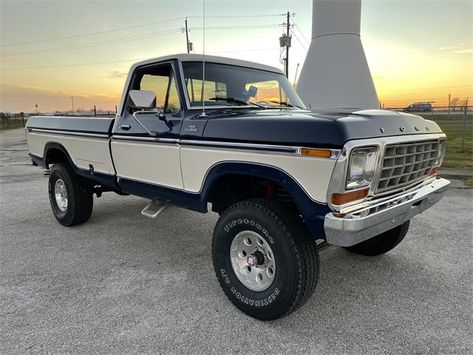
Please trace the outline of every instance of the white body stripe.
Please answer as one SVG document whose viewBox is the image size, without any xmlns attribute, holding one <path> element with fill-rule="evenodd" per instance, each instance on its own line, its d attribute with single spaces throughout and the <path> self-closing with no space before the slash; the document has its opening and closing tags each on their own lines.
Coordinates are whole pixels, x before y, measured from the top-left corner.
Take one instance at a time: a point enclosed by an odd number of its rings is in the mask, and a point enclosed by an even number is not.
<svg viewBox="0 0 473 355">
<path fill-rule="evenodd" d="M 332 159 L 309 157 L 304 157 L 292 154 L 284 153 L 273 153 L 257 151 L 249 151 L 215 148 L 187 147 L 183 146 L 180 148 L 181 156 L 182 175 L 185 190 L 193 192 L 197 192 L 201 190 L 206 175 L 210 168 L 216 164 L 223 162 L 237 162 L 256 163 L 277 168 L 294 178 L 313 200 L 320 202 L 326 202 L 326 194 L 334 166 L 336 161 Z"/>
<path fill-rule="evenodd" d="M 100 139 L 89 137 L 74 136 L 68 135 L 27 132 L 27 140 L 30 152 L 35 155 L 43 158 L 45 145 L 48 143 L 59 143 L 65 147 L 75 165 L 82 169 L 88 170 L 91 163 L 94 167 L 94 171 L 109 174 L 114 174 L 114 171 L 108 146 L 108 139 Z"/>
<path fill-rule="evenodd" d="M 197 193 L 201 191 L 207 175 L 211 168 L 217 164 L 227 162 L 253 163 L 277 168 L 292 177 L 314 201 L 325 203 L 327 191 L 336 160 L 323 158 L 301 156 L 293 153 L 235 149 L 221 147 L 180 146 L 176 143 L 171 143 L 143 141 L 112 140 L 111 145 L 113 160 L 118 176 L 120 177 Z M 77 167 L 88 170 L 89 164 L 93 165 L 95 171 L 114 175 L 114 171 L 108 145 L 109 140 L 68 135 L 28 132 L 27 136 L 30 153 L 43 158 L 44 146 L 49 142 L 56 142 L 64 146 Z"/>
<path fill-rule="evenodd" d="M 179 146 L 176 144 L 149 142 L 137 142 L 112 140 L 111 144 L 113 157 L 118 176 L 121 177 L 175 188 L 182 189 L 183 185 L 180 168 L 179 150 Z"/>
</svg>

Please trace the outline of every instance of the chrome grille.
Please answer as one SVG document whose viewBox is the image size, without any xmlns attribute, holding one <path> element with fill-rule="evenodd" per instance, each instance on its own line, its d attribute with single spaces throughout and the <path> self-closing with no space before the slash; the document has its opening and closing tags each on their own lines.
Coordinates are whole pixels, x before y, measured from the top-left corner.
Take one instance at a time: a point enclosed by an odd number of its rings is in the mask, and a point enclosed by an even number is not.
<svg viewBox="0 0 473 355">
<path fill-rule="evenodd" d="M 379 193 L 403 187 L 422 180 L 428 176 L 439 154 L 440 144 L 438 140 L 428 141 L 386 145 L 385 149 L 382 170 L 376 192 Z"/>
</svg>

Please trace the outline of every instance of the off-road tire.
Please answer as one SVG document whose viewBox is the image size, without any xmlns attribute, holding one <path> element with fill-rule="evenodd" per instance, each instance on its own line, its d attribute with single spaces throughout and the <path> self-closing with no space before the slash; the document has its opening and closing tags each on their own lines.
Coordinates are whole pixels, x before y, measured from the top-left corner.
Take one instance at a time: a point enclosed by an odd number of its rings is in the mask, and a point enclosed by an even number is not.
<svg viewBox="0 0 473 355">
<path fill-rule="evenodd" d="M 81 182 L 68 164 L 62 163 L 55 163 L 52 168 L 49 177 L 48 190 L 50 203 L 55 217 L 61 225 L 68 227 L 81 224 L 85 222 L 90 218 L 93 208 L 93 191 L 89 186 Z M 68 204 L 65 211 L 62 211 L 58 205 L 55 196 L 55 184 L 58 179 L 61 179 L 64 183 L 67 193 Z"/>
<path fill-rule="evenodd" d="M 383 254 L 393 249 L 403 240 L 407 233 L 409 228 L 410 222 L 409 220 L 401 225 L 363 242 L 350 247 L 346 247 L 347 250 L 354 253 L 366 256 L 375 256 Z"/>
<path fill-rule="evenodd" d="M 287 213 L 281 204 L 263 199 L 252 199 L 233 204 L 223 212 L 215 227 L 212 246 L 213 263 L 218 280 L 224 292 L 236 307 L 251 317 L 263 320 L 272 320 L 281 318 L 295 311 L 308 300 L 315 290 L 319 273 L 319 258 L 317 245 L 298 216 L 294 216 Z M 250 231 L 258 233 L 272 249 L 276 271 L 271 285 L 263 291 L 254 291 L 244 285 L 235 274 L 230 256 L 230 247 L 233 240 L 238 233 L 243 231 Z"/>
</svg>

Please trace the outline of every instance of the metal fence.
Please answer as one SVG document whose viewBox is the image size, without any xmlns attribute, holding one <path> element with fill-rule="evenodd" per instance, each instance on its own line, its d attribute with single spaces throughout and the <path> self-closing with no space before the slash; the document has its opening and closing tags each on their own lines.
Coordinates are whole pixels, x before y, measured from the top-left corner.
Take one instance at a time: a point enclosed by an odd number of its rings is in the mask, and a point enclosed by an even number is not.
<svg viewBox="0 0 473 355">
<path fill-rule="evenodd" d="M 383 105 L 382 109 L 397 111 L 403 112 L 407 112 L 417 114 L 429 114 L 433 115 L 437 114 L 448 115 L 453 114 L 451 115 L 460 114 L 469 114 L 473 113 L 473 106 L 433 106 L 432 109 L 421 111 L 409 110 L 405 107 L 395 107 Z"/>
</svg>

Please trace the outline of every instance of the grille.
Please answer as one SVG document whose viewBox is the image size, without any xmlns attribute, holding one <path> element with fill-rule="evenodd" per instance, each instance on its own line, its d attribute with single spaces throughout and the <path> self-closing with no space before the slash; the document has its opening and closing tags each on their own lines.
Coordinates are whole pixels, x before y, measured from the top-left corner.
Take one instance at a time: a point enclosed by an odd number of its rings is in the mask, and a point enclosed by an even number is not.
<svg viewBox="0 0 473 355">
<path fill-rule="evenodd" d="M 440 145 L 439 141 L 427 141 L 387 145 L 385 149 L 382 171 L 377 189 L 378 193 L 395 189 L 412 184 L 423 179 L 428 176 L 438 156 Z"/>
</svg>

